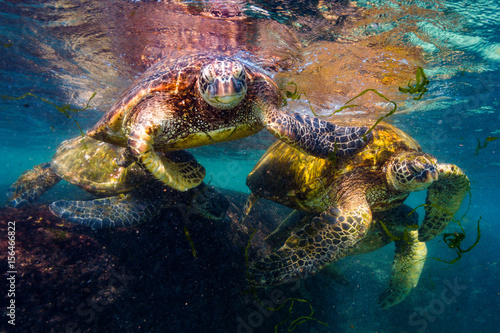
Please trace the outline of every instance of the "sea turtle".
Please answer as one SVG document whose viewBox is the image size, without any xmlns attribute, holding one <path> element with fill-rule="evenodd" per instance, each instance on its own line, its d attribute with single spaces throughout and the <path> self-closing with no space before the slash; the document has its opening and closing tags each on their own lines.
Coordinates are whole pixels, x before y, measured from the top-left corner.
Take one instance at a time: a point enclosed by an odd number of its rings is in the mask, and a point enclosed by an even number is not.
<svg viewBox="0 0 500 333">
<path fill-rule="evenodd" d="M 393 242 L 395 243 L 395 252 L 389 284 L 379 296 L 379 305 L 383 308 L 389 308 L 401 302 L 418 283 L 426 258 L 427 250 L 425 242 L 418 241 L 418 214 L 408 206 L 403 204 L 395 208 L 373 213 L 372 222 L 369 226 L 365 237 L 357 243 L 355 247 L 348 254 L 349 256 L 369 253 L 385 246 Z M 266 238 L 266 242 L 272 247 L 272 251 L 279 249 L 290 236 L 308 224 L 315 215 L 295 210 L 278 228 Z M 328 277 L 345 284 L 346 279 L 342 272 L 333 263 L 326 266 L 322 273 Z"/>
<path fill-rule="evenodd" d="M 322 214 L 313 219 L 300 230 L 293 232 L 280 248 L 267 257 L 256 262 L 252 269 L 258 283 L 262 285 L 272 285 L 310 276 L 328 264 L 346 255 L 364 239 L 372 223 L 372 212 L 383 211 L 399 206 L 411 192 L 428 189 L 424 220 L 418 231 L 418 241 L 428 241 L 442 232 L 459 208 L 464 197 L 469 190 L 469 179 L 457 165 L 438 163 L 433 156 L 423 153 L 418 143 L 403 131 L 383 121 L 373 129 L 374 138 L 366 147 L 351 157 L 338 160 L 320 159 L 303 153 L 281 142 L 274 143 L 262 157 L 247 178 L 247 184 L 252 192 L 246 204 L 243 216 L 248 213 L 253 203 L 260 197 L 303 211 Z"/>
<path fill-rule="evenodd" d="M 169 186 L 182 191 L 190 188 L 172 176 L 171 165 L 163 162 L 157 152 L 184 149 L 242 138 L 254 134 L 264 128 L 280 139 L 309 154 L 322 158 L 350 155 L 363 147 L 372 136 L 367 127 L 348 126 L 341 127 L 329 122 L 296 113 L 292 115 L 278 109 L 282 101 L 281 93 L 275 83 L 263 71 L 246 60 L 221 55 L 197 54 L 173 60 L 165 59 L 152 66 L 135 83 L 87 133 L 90 137 L 123 147 L 128 147 L 131 154 L 139 163 L 157 179 Z"/>
<path fill-rule="evenodd" d="M 165 186 L 153 178 L 134 162 L 125 167 L 120 165 L 126 155 L 126 149 L 87 137 L 77 137 L 65 141 L 59 146 L 51 162 L 37 165 L 32 169 L 24 172 L 9 189 L 8 202 L 16 208 L 34 202 L 44 193 L 63 179 L 101 198 L 87 201 L 57 201 L 52 203 L 49 208 L 56 215 L 69 221 L 97 228 L 136 225 L 150 220 L 158 214 L 161 208 L 176 205 L 191 205 L 196 212 L 205 217 L 213 219 L 222 219 L 229 204 L 223 196 L 202 182 L 205 175 L 205 170 L 190 153 L 183 150 L 159 154 L 162 162 L 170 166 L 173 176 L 180 178 L 189 188 L 193 184 L 201 184 L 187 192 L 181 192 Z"/>
</svg>

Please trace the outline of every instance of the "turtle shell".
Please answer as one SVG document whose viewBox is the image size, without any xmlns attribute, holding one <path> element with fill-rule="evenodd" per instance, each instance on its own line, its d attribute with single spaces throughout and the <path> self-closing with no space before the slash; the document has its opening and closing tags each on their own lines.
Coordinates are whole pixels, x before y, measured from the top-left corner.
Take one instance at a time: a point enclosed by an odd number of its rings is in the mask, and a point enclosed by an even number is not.
<svg viewBox="0 0 500 333">
<path fill-rule="evenodd" d="M 270 200 L 281 203 L 290 207 L 307 211 L 320 211 L 329 207 L 329 200 L 323 200 L 335 182 L 348 173 L 365 173 L 368 179 L 383 172 L 382 168 L 391 156 L 398 152 L 409 151 L 421 151 L 419 144 L 407 134 L 394 126 L 381 121 L 373 130 L 374 137 L 366 146 L 366 147 L 350 157 L 331 160 L 318 158 L 303 153 L 281 141 L 277 141 L 269 148 L 256 165 L 247 178 L 247 185 L 253 193 Z M 373 124 L 349 122 L 348 125 L 355 125 L 369 126 Z M 343 127 L 342 122 L 335 122 Z"/>
<path fill-rule="evenodd" d="M 164 137 L 164 133 L 155 133 L 155 149 L 165 151 L 190 148 L 211 143 L 237 139 L 254 134 L 263 128 L 258 114 L 254 114 L 254 106 L 260 103 L 278 104 L 281 96 L 277 87 L 259 68 L 247 62 L 243 62 L 249 88 L 245 97 L 238 105 L 230 110 L 220 110 L 205 103 L 196 87 L 201 69 L 206 63 L 229 57 L 207 54 L 196 54 L 175 59 L 164 59 L 151 67 L 124 93 L 104 116 L 87 132 L 88 136 L 120 146 L 127 147 L 127 138 L 135 125 L 145 120 L 164 124 L 165 128 L 158 132 L 168 131 L 170 136 Z M 147 105 L 157 105 L 148 109 Z"/>
<path fill-rule="evenodd" d="M 95 195 L 100 196 L 107 196 L 130 192 L 139 185 L 152 178 L 135 162 L 126 167 L 120 166 L 117 161 L 120 160 L 126 149 L 87 137 L 77 137 L 65 141 L 60 145 L 51 162 L 51 167 L 57 175 L 70 183 L 74 184 Z"/>
</svg>

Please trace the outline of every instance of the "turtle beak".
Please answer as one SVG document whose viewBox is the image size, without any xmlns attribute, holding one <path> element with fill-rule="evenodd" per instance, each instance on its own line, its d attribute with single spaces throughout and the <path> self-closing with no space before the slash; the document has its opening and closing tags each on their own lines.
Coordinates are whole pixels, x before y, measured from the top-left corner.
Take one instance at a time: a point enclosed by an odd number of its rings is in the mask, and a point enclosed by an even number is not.
<svg viewBox="0 0 500 333">
<path fill-rule="evenodd" d="M 437 181 L 439 177 L 439 175 L 438 171 L 435 167 L 430 171 L 431 175 L 433 181 Z"/>
<path fill-rule="evenodd" d="M 425 170 L 423 170 L 421 174 L 417 178 L 420 182 L 425 183 L 431 183 L 438 180 L 438 172 L 435 166 L 433 165 L 425 165 Z"/>
<path fill-rule="evenodd" d="M 244 97 L 246 90 L 242 83 L 232 78 L 228 80 L 215 79 L 211 84 L 209 88 L 209 94 L 208 98 L 211 103 L 216 104 L 214 106 L 222 108 L 225 106 L 230 106 L 225 108 L 230 108 L 236 106 Z"/>
</svg>

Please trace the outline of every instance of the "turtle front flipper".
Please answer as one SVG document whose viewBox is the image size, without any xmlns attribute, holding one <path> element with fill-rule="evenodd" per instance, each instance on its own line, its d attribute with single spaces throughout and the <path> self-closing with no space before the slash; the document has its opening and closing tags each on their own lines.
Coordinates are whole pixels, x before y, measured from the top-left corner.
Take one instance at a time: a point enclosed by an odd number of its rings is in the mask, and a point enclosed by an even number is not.
<svg viewBox="0 0 500 333">
<path fill-rule="evenodd" d="M 391 274 L 391 278 L 389 284 L 379 297 L 379 306 L 385 309 L 389 308 L 401 302 L 418 283 L 426 259 L 427 251 L 425 243 L 418 240 L 418 232 L 415 228 L 418 224 L 418 214 L 405 204 L 393 209 L 377 213 L 375 219 L 379 229 L 395 242 L 396 247 Z M 384 230 L 380 225 L 390 226 Z"/>
<path fill-rule="evenodd" d="M 307 278 L 331 263 L 347 255 L 358 242 L 365 237 L 372 218 L 371 211 L 364 197 L 350 197 L 351 205 L 355 203 L 359 205 L 350 209 L 346 207 L 328 209 L 319 216 L 314 218 L 300 230 L 293 232 L 282 247 L 265 258 L 254 263 L 249 272 L 258 285 L 265 286 L 274 285 L 292 281 L 298 278 Z"/>
<path fill-rule="evenodd" d="M 203 181 L 206 174 L 206 170 L 202 165 L 198 163 L 194 156 L 190 153 L 184 150 L 180 150 L 178 151 L 159 153 L 162 163 L 167 166 L 167 170 L 172 178 L 174 186 L 170 185 L 168 186 L 181 191 L 185 191 L 200 185 Z M 184 189 L 180 189 L 181 186 Z"/>
<path fill-rule="evenodd" d="M 379 298 L 379 306 L 385 309 L 389 308 L 401 302 L 418 283 L 421 274 L 426 260 L 427 250 L 425 242 L 418 241 L 418 230 L 411 230 L 406 233 L 408 236 L 396 241 L 396 252 L 393 263 L 389 285 L 382 293 Z"/>
<path fill-rule="evenodd" d="M 373 138 L 373 133 L 368 133 L 368 127 L 359 127 L 355 126 L 343 127 L 324 120 L 307 116 L 296 113 L 292 115 L 281 111 L 272 111 L 267 113 L 264 122 L 265 126 L 274 136 L 298 149 L 302 152 L 316 157 L 332 159 L 338 157 L 349 156 L 357 152 L 362 148 Z"/>
<path fill-rule="evenodd" d="M 192 157 L 191 159 L 182 159 L 179 161 L 170 158 L 173 155 L 165 153 L 164 157 L 154 151 L 153 147 L 154 141 L 154 133 L 158 130 L 158 126 L 154 126 L 149 122 L 143 122 L 135 126 L 128 139 L 128 143 L 131 152 L 141 165 L 159 181 L 172 188 L 181 191 L 185 191 L 198 185 L 203 181 L 206 171 L 194 158 L 191 154 L 184 152 Z"/>
<path fill-rule="evenodd" d="M 58 183 L 61 179 L 51 168 L 50 163 L 43 163 L 33 167 L 33 168 L 22 173 L 16 182 L 10 186 L 7 196 L 8 196 L 7 203 L 12 206 L 18 208 L 31 203 L 39 199 L 41 195 Z"/>
<path fill-rule="evenodd" d="M 136 197 L 132 192 L 128 194 L 87 201 L 66 201 L 62 200 L 52 203 L 49 208 L 53 214 L 67 221 L 91 227 L 92 229 L 121 227 L 134 226 L 149 221 L 157 215 L 162 206 L 161 200 L 150 200 Z"/>
<path fill-rule="evenodd" d="M 459 209 L 464 198 L 470 189 L 470 184 L 469 180 L 463 171 L 458 166 L 451 164 L 437 164 L 438 177 L 438 181 L 436 181 L 429 187 L 425 207 L 425 218 L 419 230 L 419 240 L 424 242 L 432 239 L 443 231 Z"/>
</svg>

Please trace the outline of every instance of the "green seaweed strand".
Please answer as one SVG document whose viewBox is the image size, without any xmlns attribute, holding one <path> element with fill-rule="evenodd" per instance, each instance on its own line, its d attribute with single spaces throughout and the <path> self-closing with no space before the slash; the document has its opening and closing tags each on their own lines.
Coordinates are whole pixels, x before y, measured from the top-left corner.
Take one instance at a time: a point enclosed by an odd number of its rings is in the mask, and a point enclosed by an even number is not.
<svg viewBox="0 0 500 333">
<path fill-rule="evenodd" d="M 496 140 L 500 138 L 500 137 L 492 137 L 490 136 L 485 139 L 483 144 L 482 145 L 479 138 L 477 139 L 478 143 L 477 148 L 476 146 L 475 156 L 477 156 L 478 155 L 480 150 L 483 149 L 485 149 L 487 147 L 488 143 Z"/>
<path fill-rule="evenodd" d="M 382 221 L 378 221 L 382 227 L 385 233 L 387 234 L 391 241 L 395 241 L 400 239 L 400 238 L 393 235 L 389 230 L 386 225 Z"/>
<path fill-rule="evenodd" d="M 184 226 L 184 233 L 191 247 L 191 250 L 194 258 L 197 259 L 197 252 L 195 248 L 194 243 L 187 228 L 187 226 Z"/>
<path fill-rule="evenodd" d="M 286 330 L 289 332 L 295 331 L 296 327 L 306 322 L 311 320 L 328 327 L 328 324 L 317 319 L 312 317 L 314 313 L 313 307 L 310 302 L 304 299 L 292 298 L 288 298 L 284 303 L 275 309 L 268 308 L 268 310 L 273 311 L 277 311 L 283 307 L 284 307 L 287 302 L 291 302 L 290 306 L 288 310 L 289 314 L 289 318 L 275 325 L 275 333 L 277 333 L 280 326 L 284 324 L 291 319 L 293 315 L 292 313 L 295 303 L 296 302 L 303 303 L 307 303 L 309 307 L 310 312 L 308 316 L 302 316 L 291 321 Z"/>
<path fill-rule="evenodd" d="M 71 115 L 71 113 L 76 113 L 87 110 L 90 106 L 91 100 L 96 96 L 96 92 L 94 92 L 89 99 L 86 104 L 83 108 L 72 108 L 70 104 L 65 104 L 60 106 L 44 98 L 31 93 L 26 93 L 21 96 L 17 97 L 2 95 L 1 98 L 5 100 L 19 100 L 23 99 L 27 97 L 33 97 L 39 99 L 44 102 L 53 106 L 56 110 L 64 115 L 68 118 L 73 120 L 77 126 L 83 138 L 84 134 L 80 125 Z"/>
<path fill-rule="evenodd" d="M 287 332 L 292 332 L 299 325 L 311 320 L 319 323 L 323 325 L 327 326 L 328 324 L 317 319 L 312 317 L 314 313 L 313 307 L 309 301 L 304 299 L 294 298 L 289 298 L 285 300 L 283 304 L 275 308 L 269 307 L 263 303 L 260 299 L 257 294 L 256 288 L 256 284 L 255 280 L 253 276 L 249 271 L 249 256 L 248 252 L 253 238 L 258 229 L 250 229 L 251 233 L 248 241 L 245 247 L 244 253 L 245 261 L 247 268 L 246 276 L 248 281 L 250 285 L 250 292 L 255 299 L 259 302 L 259 304 L 267 310 L 272 312 L 276 312 L 283 308 L 286 304 L 290 302 L 290 306 L 288 310 L 290 317 L 287 319 L 275 325 L 275 333 L 277 333 L 279 327 L 288 321 L 290 321 L 292 317 L 292 313 L 295 303 L 296 302 L 303 303 L 307 303 L 309 306 L 310 312 L 308 316 L 302 316 L 291 321 L 287 328 Z"/>
<path fill-rule="evenodd" d="M 363 135 L 363 139 L 366 140 L 366 135 L 370 133 L 382 120 L 394 114 L 397 109 L 397 105 L 394 101 L 390 100 L 384 95 L 375 89 L 371 88 L 363 91 L 357 95 L 346 102 L 345 104 L 347 104 L 369 92 L 373 92 L 379 96 L 393 105 L 393 109 L 386 114 L 377 119 L 370 129 Z M 330 117 L 337 113 L 338 113 L 347 108 L 351 108 L 359 105 L 351 104 L 353 105 L 345 105 L 336 110 L 332 113 L 328 115 L 317 115 L 313 110 L 313 114 L 318 117 Z"/>
<path fill-rule="evenodd" d="M 366 135 L 370 133 L 382 120 L 392 115 L 396 112 L 397 108 L 397 104 L 393 101 L 388 99 L 387 97 L 376 90 L 374 89 L 367 89 L 362 92 L 347 102 L 346 103 L 346 104 L 370 91 L 374 92 L 376 94 L 380 97 L 393 104 L 393 109 L 386 114 L 377 119 L 376 121 L 368 131 L 363 135 L 363 138 L 366 142 Z"/>
<path fill-rule="evenodd" d="M 465 250 L 461 250 L 461 243 L 465 238 L 465 232 L 461 225 L 462 232 L 447 233 L 443 234 L 443 240 L 447 245 L 451 249 L 455 249 L 458 257 L 450 261 L 446 261 L 438 258 L 432 258 L 448 264 L 453 264 L 457 262 L 461 258 L 463 253 L 466 253 L 470 251 L 477 245 L 479 241 L 481 236 L 480 227 L 480 222 L 482 218 L 481 216 L 477 222 L 477 236 L 476 240 L 470 247 Z"/>
<path fill-rule="evenodd" d="M 366 135 L 373 131 L 374 128 L 384 119 L 394 114 L 397 109 L 397 104 L 375 89 L 372 88 L 364 90 L 360 93 L 346 102 L 343 106 L 328 115 L 317 115 L 309 101 L 309 105 L 312 113 L 317 117 L 330 117 L 348 108 L 356 107 L 359 105 L 353 104 L 349 105 L 349 103 L 358 98 L 371 91 L 393 105 L 393 109 L 386 114 L 376 120 L 376 121 L 368 131 L 363 135 L 363 139 L 366 140 Z M 430 83 L 422 67 L 417 67 L 416 77 L 416 81 L 415 85 L 411 85 L 411 79 L 409 80 L 407 88 L 402 87 L 398 87 L 399 91 L 405 93 L 414 94 L 419 93 L 419 96 L 412 98 L 415 100 L 420 100 L 424 94 L 429 90 L 425 87 Z M 307 95 L 304 93 L 298 91 L 297 83 L 290 82 L 287 84 L 296 86 L 294 92 L 288 91 L 285 92 L 287 98 L 291 98 L 292 100 L 296 100 L 300 99 L 301 95 Z M 487 142 L 492 141 L 498 138 L 492 138 L 488 137 Z M 284 105 L 287 105 L 286 100 L 284 99 Z"/>
<path fill-rule="evenodd" d="M 298 92 L 298 87 L 296 83 L 292 81 L 293 82 L 289 82 L 288 85 L 294 85 L 295 89 L 294 92 L 289 91 L 285 91 L 285 93 L 286 97 L 291 99 L 294 100 L 299 100 L 302 94 L 306 94 L 302 92 Z"/>
<path fill-rule="evenodd" d="M 465 229 L 463 227 L 460 222 L 464 218 L 468 211 L 472 200 L 469 200 L 469 204 L 466 213 L 462 216 L 460 220 L 453 217 L 451 213 L 442 207 L 436 205 L 430 204 L 422 204 L 413 209 L 408 215 L 412 214 L 420 207 L 426 207 L 426 206 L 441 210 L 446 214 L 452 217 L 452 221 L 458 224 L 461 230 L 460 232 L 447 233 L 443 233 L 442 237 L 445 244 L 451 249 L 455 250 L 457 254 L 457 258 L 450 261 L 446 261 L 439 258 L 433 257 L 433 259 L 449 264 L 453 264 L 457 262 L 461 258 L 463 253 L 466 253 L 470 251 L 477 245 L 479 241 L 481 236 L 480 229 L 480 222 L 482 218 L 481 216 L 477 223 L 477 236 L 476 240 L 470 247 L 465 250 L 462 250 L 461 245 L 462 242 L 466 237 Z M 470 196 L 470 190 L 469 192 L 469 198 Z"/>
<path fill-rule="evenodd" d="M 409 81 L 407 85 L 407 89 L 406 87 L 400 87 L 398 88 L 400 92 L 411 94 L 420 94 L 412 99 L 416 100 L 420 100 L 422 97 L 428 90 L 426 87 L 430 82 L 427 78 L 422 67 L 417 67 L 416 77 L 416 81 L 415 85 L 411 85 L 411 78 Z"/>
<path fill-rule="evenodd" d="M 320 115 L 315 112 L 310 102 L 308 102 L 310 109 L 314 116 L 319 117 L 323 117 L 328 118 L 348 108 L 358 107 L 360 105 L 353 104 L 349 105 L 347 104 L 369 92 L 370 90 L 380 97 L 393 104 L 393 109 L 386 114 L 381 117 L 377 119 L 373 126 L 363 135 L 363 139 L 366 140 L 366 135 L 372 131 L 382 120 L 394 114 L 397 109 L 397 105 L 394 101 L 390 100 L 384 95 L 375 89 L 371 88 L 363 91 L 357 95 L 346 102 L 344 106 L 327 115 Z M 306 96 L 305 92 L 299 92 L 297 84 L 294 82 L 290 82 L 287 84 L 296 86 L 294 92 L 289 91 L 285 91 L 286 97 L 294 100 L 298 100 L 302 95 Z M 283 99 L 283 106 L 287 105 L 286 99 Z"/>
</svg>

